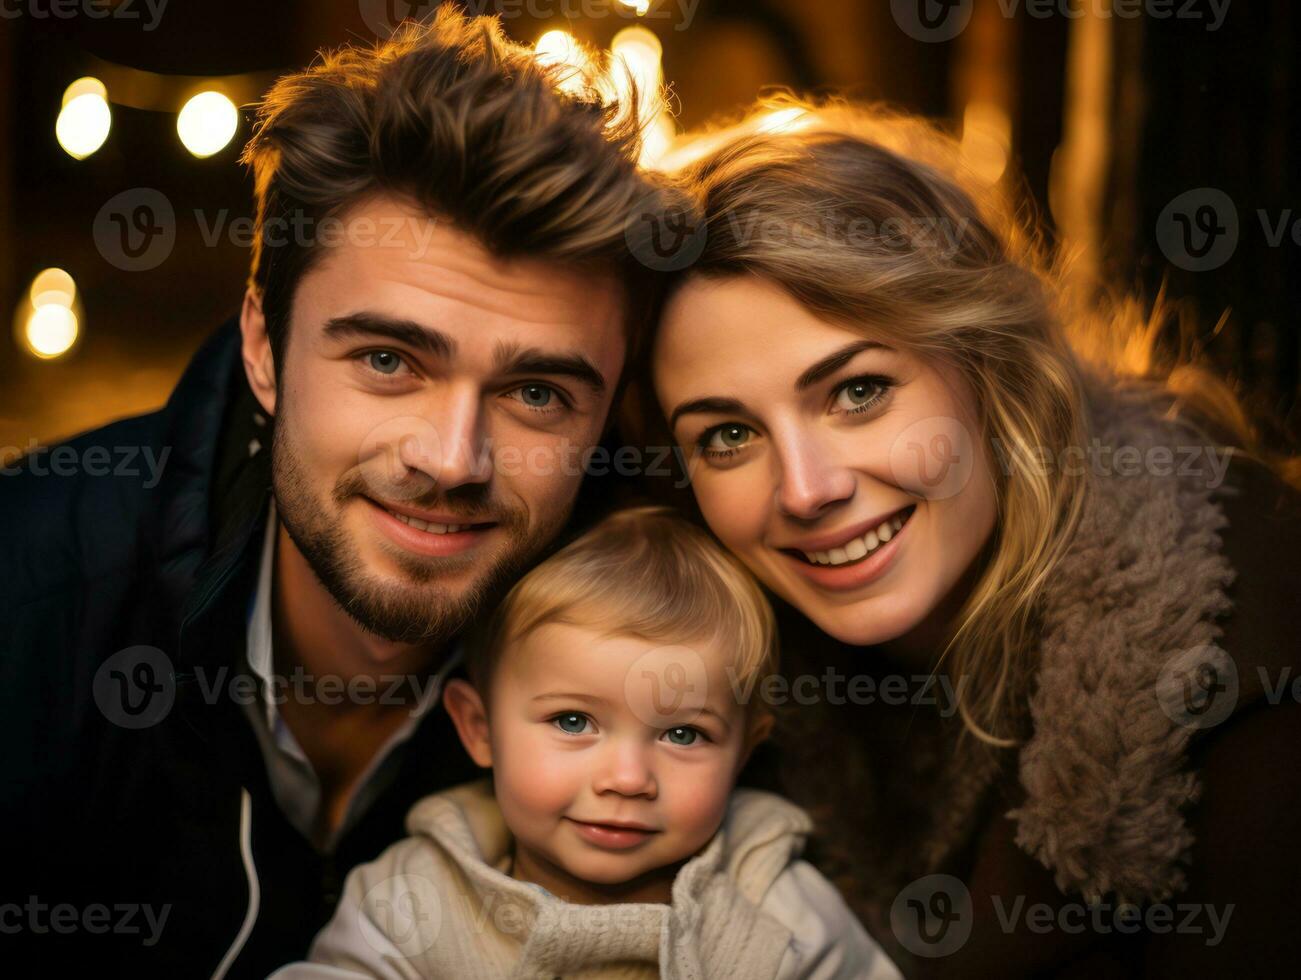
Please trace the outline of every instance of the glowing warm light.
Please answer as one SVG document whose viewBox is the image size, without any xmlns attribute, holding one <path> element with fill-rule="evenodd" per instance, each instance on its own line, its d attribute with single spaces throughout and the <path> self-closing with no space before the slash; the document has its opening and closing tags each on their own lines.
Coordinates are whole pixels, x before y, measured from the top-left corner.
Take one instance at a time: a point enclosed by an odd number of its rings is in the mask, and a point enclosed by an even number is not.
<svg viewBox="0 0 1301 980">
<path fill-rule="evenodd" d="M 50 304 L 33 309 L 28 316 L 25 328 L 26 341 L 32 353 L 43 359 L 55 358 L 67 352 L 76 340 L 78 332 L 78 320 L 76 314 L 67 307 Z"/>
<path fill-rule="evenodd" d="M 107 97 L 107 89 L 101 81 L 92 77 L 84 77 L 73 82 L 64 92 L 61 110 L 56 121 L 56 138 L 60 146 L 71 156 L 79 160 L 90 156 L 104 144 L 110 132 L 112 119 Z"/>
<path fill-rule="evenodd" d="M 1007 114 L 1002 108 L 992 103 L 974 102 L 968 105 L 964 113 L 961 149 L 963 160 L 976 176 L 985 183 L 994 184 L 1001 178 L 1007 168 L 1011 146 L 1011 124 Z"/>
<path fill-rule="evenodd" d="M 755 127 L 756 131 L 762 133 L 774 133 L 795 131 L 806 127 L 812 123 L 809 113 L 804 109 L 797 107 L 791 107 L 786 109 L 774 110 L 759 117 Z"/>
<path fill-rule="evenodd" d="M 640 162 L 644 168 L 659 168 L 671 150 L 677 138 L 677 129 L 673 119 L 667 112 L 661 112 L 644 132 Z"/>
<path fill-rule="evenodd" d="M 587 86 L 587 73 L 590 67 L 587 56 L 582 47 L 572 35 L 562 30 L 553 30 L 547 32 L 540 37 L 535 46 L 535 54 L 538 61 L 545 65 L 563 65 L 572 70 L 560 74 L 559 86 L 562 90 L 576 94 L 582 92 Z"/>
<path fill-rule="evenodd" d="M 677 132 L 668 114 L 663 93 L 662 46 L 655 34 L 644 27 L 634 26 L 619 31 L 611 42 L 609 71 L 603 82 L 609 93 L 623 104 L 631 104 L 631 85 L 637 88 L 636 115 L 643 132 L 642 166 L 651 166 L 667 152 Z"/>
<path fill-rule="evenodd" d="M 206 91 L 192 97 L 184 106 L 177 119 L 177 131 L 182 142 L 193 155 L 200 158 L 211 156 L 229 144 L 237 131 L 240 119 L 238 109 L 230 99 L 217 91 Z"/>
<path fill-rule="evenodd" d="M 621 4 L 626 7 L 635 10 L 638 16 L 645 16 L 649 9 L 650 5 L 650 0 L 620 0 Z"/>
<path fill-rule="evenodd" d="M 20 304 L 15 316 L 15 324 L 20 342 L 33 355 L 42 359 L 58 358 L 72 348 L 78 337 L 81 311 L 76 285 L 71 275 L 61 268 L 46 268 L 34 278 L 24 302 Z"/>
<path fill-rule="evenodd" d="M 44 270 L 35 277 L 29 290 L 30 302 L 33 309 L 48 305 L 56 305 L 71 309 L 76 299 L 76 287 L 71 275 L 61 268 L 52 267 Z"/>
<path fill-rule="evenodd" d="M 616 93 L 623 99 L 629 96 L 629 75 L 636 85 L 639 93 L 639 118 L 648 120 L 659 111 L 662 101 L 660 89 L 662 84 L 662 46 L 655 34 L 644 27 L 634 26 L 618 31 L 611 43 L 611 79 Z"/>
</svg>

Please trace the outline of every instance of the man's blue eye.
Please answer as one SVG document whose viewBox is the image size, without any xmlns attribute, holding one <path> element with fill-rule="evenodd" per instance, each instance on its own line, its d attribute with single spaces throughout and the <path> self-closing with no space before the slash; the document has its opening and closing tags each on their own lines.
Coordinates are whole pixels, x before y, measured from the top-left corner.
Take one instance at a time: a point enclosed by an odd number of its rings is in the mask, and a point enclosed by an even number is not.
<svg viewBox="0 0 1301 980">
<path fill-rule="evenodd" d="M 392 351 L 373 351 L 368 354 L 369 365 L 375 370 L 384 374 L 393 374 L 401 365 L 401 358 Z"/>
<path fill-rule="evenodd" d="M 522 401 L 530 407 L 539 408 L 545 407 L 550 403 L 553 393 L 552 389 L 544 385 L 527 385 L 519 389 Z"/>
<path fill-rule="evenodd" d="M 666 734 L 671 742 L 678 745 L 687 745 L 694 744 L 698 737 L 698 732 L 694 729 L 686 727 L 677 727 L 679 728 L 670 729 Z"/>
<path fill-rule="evenodd" d="M 574 713 L 559 716 L 553 720 L 561 730 L 571 734 L 579 734 L 583 733 L 587 723 L 586 717 L 580 714 Z"/>
</svg>

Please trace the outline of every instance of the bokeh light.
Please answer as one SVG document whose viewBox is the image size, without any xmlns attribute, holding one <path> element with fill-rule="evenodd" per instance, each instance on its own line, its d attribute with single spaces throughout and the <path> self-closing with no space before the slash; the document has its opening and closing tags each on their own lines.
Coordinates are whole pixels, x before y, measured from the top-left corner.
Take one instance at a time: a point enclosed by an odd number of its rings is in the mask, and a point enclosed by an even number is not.
<svg viewBox="0 0 1301 980">
<path fill-rule="evenodd" d="M 112 116 L 107 97 L 107 89 L 101 80 L 87 76 L 74 81 L 64 92 L 61 110 L 56 120 L 55 135 L 60 146 L 75 159 L 84 159 L 97 151 L 107 139 L 111 128 Z"/>
<path fill-rule="evenodd" d="M 653 167 L 668 148 L 676 131 L 667 113 L 663 91 L 662 46 L 658 37 L 645 27 L 633 26 L 619 31 L 612 40 L 608 84 L 613 93 L 621 102 L 630 103 L 634 83 L 637 91 L 636 113 L 646 135 L 641 160 L 642 166 Z"/>
<path fill-rule="evenodd" d="M 44 270 L 35 277 L 29 290 L 30 301 L 33 308 L 52 304 L 71 308 L 77 298 L 75 282 L 70 274 L 61 268 L 53 267 Z"/>
<path fill-rule="evenodd" d="M 33 280 L 24 301 L 16 312 L 15 323 L 20 341 L 29 353 L 44 360 L 57 358 L 67 353 L 77 341 L 80 331 L 80 306 L 75 283 L 71 275 L 61 268 L 48 268 L 39 273 Z"/>
<path fill-rule="evenodd" d="M 541 36 L 535 46 L 535 53 L 538 61 L 544 65 L 564 65 L 570 70 L 560 73 L 559 87 L 563 90 L 575 94 L 582 92 L 587 86 L 587 77 L 590 67 L 588 58 L 582 47 L 572 35 L 562 30 L 551 30 Z"/>
<path fill-rule="evenodd" d="M 52 359 L 65 354 L 73 345 L 77 338 L 79 327 L 76 314 L 67 307 L 50 304 L 33 309 L 27 319 L 25 331 L 27 344 L 32 353 L 43 359 Z"/>
<path fill-rule="evenodd" d="M 190 153 L 199 158 L 209 157 L 217 153 L 230 143 L 238 129 L 240 118 L 238 109 L 228 97 L 218 92 L 210 90 L 197 94 L 186 102 L 177 119 L 177 132 L 182 142 Z"/>
<path fill-rule="evenodd" d="M 1007 169 L 1011 150 L 1011 124 L 1007 113 L 999 106 L 989 102 L 971 102 L 966 108 L 963 118 L 961 151 L 964 162 L 981 181 L 991 185 L 997 183 Z"/>
</svg>

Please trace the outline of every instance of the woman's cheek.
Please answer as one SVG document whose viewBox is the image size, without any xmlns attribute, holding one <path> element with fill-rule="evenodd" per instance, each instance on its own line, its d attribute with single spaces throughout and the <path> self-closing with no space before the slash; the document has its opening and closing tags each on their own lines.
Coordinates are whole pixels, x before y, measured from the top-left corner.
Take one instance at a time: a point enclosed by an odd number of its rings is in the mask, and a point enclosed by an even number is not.
<svg viewBox="0 0 1301 980">
<path fill-rule="evenodd" d="M 710 529 L 729 550 L 741 556 L 761 542 L 768 515 L 763 505 L 764 495 L 762 487 L 755 485 L 759 475 L 756 467 L 745 467 L 730 471 L 712 473 L 693 481 L 697 503 Z"/>
<path fill-rule="evenodd" d="M 976 469 L 976 444 L 969 427 L 957 418 L 947 414 L 934 414 L 918 418 L 897 429 L 879 457 L 888 461 L 889 473 L 887 478 L 892 484 L 921 499 L 946 500 L 957 496 L 969 485 Z"/>
</svg>

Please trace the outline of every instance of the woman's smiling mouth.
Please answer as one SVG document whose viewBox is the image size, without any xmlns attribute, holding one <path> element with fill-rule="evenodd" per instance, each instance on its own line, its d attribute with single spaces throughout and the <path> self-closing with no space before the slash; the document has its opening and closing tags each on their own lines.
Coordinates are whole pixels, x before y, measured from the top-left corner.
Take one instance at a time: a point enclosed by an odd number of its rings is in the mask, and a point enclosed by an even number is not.
<svg viewBox="0 0 1301 980">
<path fill-rule="evenodd" d="M 899 543 L 916 508 L 914 503 L 900 510 L 847 530 L 848 534 L 839 532 L 804 542 L 802 547 L 779 549 L 802 575 L 818 586 L 839 590 L 859 587 L 876 579 L 886 571 L 900 547 Z"/>
</svg>

